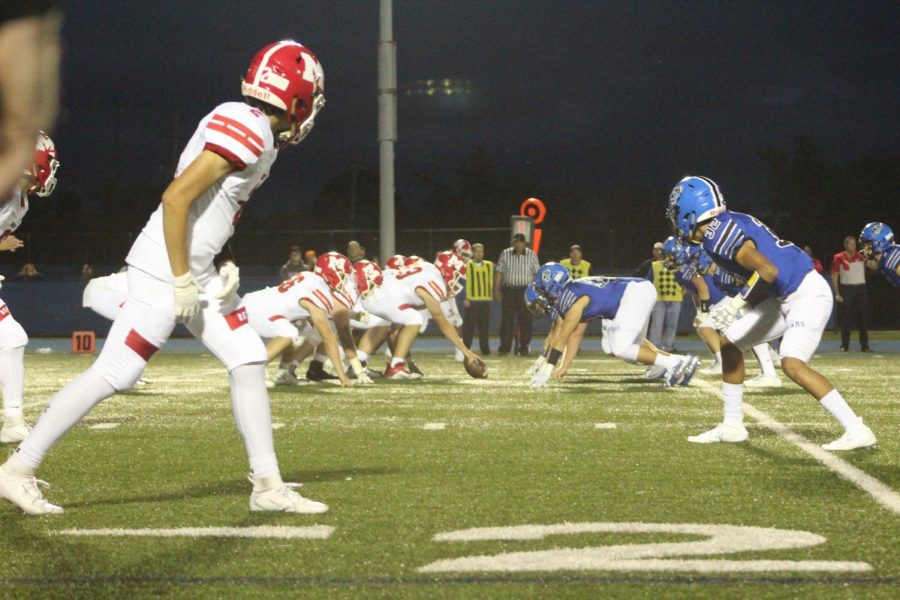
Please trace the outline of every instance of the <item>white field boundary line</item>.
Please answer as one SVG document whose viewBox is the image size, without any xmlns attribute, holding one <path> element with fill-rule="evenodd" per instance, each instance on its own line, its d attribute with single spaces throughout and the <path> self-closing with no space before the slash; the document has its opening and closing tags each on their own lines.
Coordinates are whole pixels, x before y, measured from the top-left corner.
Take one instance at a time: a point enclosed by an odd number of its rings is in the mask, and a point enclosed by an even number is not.
<svg viewBox="0 0 900 600">
<path fill-rule="evenodd" d="M 870 495 L 876 502 L 895 514 L 900 515 L 900 494 L 882 482 L 840 458 L 835 454 L 825 450 L 757 408 L 745 401 L 743 403 L 744 412 L 755 420 L 761 425 L 774 432 L 787 441 L 792 443 L 829 469 Z M 720 399 L 720 393 L 717 387 L 712 383 L 694 379 L 700 389 L 713 394 Z"/>
<path fill-rule="evenodd" d="M 128 529 L 120 528 L 98 529 L 69 529 L 48 531 L 48 535 L 57 535 L 89 537 L 213 537 L 269 539 L 300 539 L 323 540 L 328 539 L 334 531 L 334 527 L 318 525 L 301 527 L 277 526 L 233 527 L 215 527 L 156 529 Z"/>
</svg>

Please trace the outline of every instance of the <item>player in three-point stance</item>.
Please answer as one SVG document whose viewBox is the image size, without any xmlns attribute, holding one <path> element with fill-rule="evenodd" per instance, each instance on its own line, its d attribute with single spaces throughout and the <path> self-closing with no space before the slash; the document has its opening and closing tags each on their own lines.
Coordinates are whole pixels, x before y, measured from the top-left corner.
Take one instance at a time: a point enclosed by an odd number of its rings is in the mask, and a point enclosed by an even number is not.
<svg viewBox="0 0 900 600">
<path fill-rule="evenodd" d="M 546 361 L 535 369 L 530 385 L 536 388 L 545 387 L 565 350 L 569 357 L 574 358 L 577 348 L 573 335 L 582 323 L 596 318 L 611 319 L 607 334 L 612 353 L 622 359 L 643 364 L 660 366 L 665 369 L 664 386 L 688 385 L 700 362 L 695 356 L 671 354 L 659 350 L 646 340 L 646 331 L 652 309 L 656 301 L 656 290 L 651 282 L 638 278 L 618 278 L 593 276 L 572 280 L 567 268 L 557 263 L 546 263 L 535 274 L 535 290 L 544 296 L 546 305 L 555 318 L 554 326 L 550 333 Z M 562 366 L 558 378 L 563 376 L 570 360 Z"/>
<path fill-rule="evenodd" d="M 829 381 L 808 364 L 818 345 L 832 309 L 833 300 L 828 284 L 815 271 L 809 256 L 792 243 L 779 239 L 768 227 L 752 216 L 728 210 L 717 184 L 706 177 L 687 176 L 676 185 L 670 195 L 667 218 L 675 234 L 694 245 L 701 245 L 718 266 L 745 279 L 747 283 L 741 294 L 712 308 L 708 317 L 722 336 L 724 418 L 722 423 L 708 431 L 687 439 L 696 443 L 741 442 L 749 437 L 743 422 L 744 361 L 741 349 L 781 337 L 780 354 L 783 372 L 820 402 L 844 427 L 845 432 L 840 438 L 822 447 L 828 450 L 849 450 L 876 445 L 876 438 Z"/>
<path fill-rule="evenodd" d="M 900 245 L 894 243 L 894 233 L 888 225 L 880 222 L 872 222 L 865 226 L 859 236 L 859 247 L 868 267 L 873 270 L 880 270 L 894 286 L 900 287 Z"/>
<path fill-rule="evenodd" d="M 296 485 L 282 482 L 273 442 L 270 411 L 265 381 L 266 349 L 258 334 L 247 324 L 246 311 L 238 307 L 236 272 L 221 279 L 213 264 L 214 256 L 223 248 L 252 192 L 266 179 L 279 150 L 300 142 L 312 129 L 315 116 L 324 104 L 322 67 L 312 52 L 298 43 L 290 40 L 267 45 L 253 58 L 241 88 L 245 102 L 225 102 L 204 117 L 181 155 L 175 177 L 163 194 L 161 204 L 151 216 L 126 257 L 129 294 L 106 339 L 102 352 L 92 366 L 51 398 L 47 409 L 26 439 L 0 469 L 0 495 L 30 514 L 60 513 L 63 509 L 45 500 L 33 475 L 52 446 L 99 402 L 137 381 L 152 354 L 165 343 L 179 321 L 225 365 L 229 375 L 233 413 L 248 455 L 253 486 L 249 504 L 250 510 L 321 514 L 329 508 L 324 504 L 304 498 L 293 490 Z"/>
<path fill-rule="evenodd" d="M 0 430 L 0 443 L 15 443 L 23 441 L 31 430 L 24 419 L 23 405 L 24 383 L 24 350 L 29 340 L 23 328 L 12 316 L 7 305 L 0 300 L 0 383 L 3 389 L 3 424 Z M 29 208 L 28 195 L 33 194 L 43 198 L 49 196 L 56 187 L 56 172 L 59 166 L 57 151 L 53 141 L 43 132 L 39 132 L 31 165 L 20 178 L 19 182 L 0 209 L 0 250 L 13 252 L 24 246 L 23 242 L 12 234 L 20 225 Z"/>
</svg>

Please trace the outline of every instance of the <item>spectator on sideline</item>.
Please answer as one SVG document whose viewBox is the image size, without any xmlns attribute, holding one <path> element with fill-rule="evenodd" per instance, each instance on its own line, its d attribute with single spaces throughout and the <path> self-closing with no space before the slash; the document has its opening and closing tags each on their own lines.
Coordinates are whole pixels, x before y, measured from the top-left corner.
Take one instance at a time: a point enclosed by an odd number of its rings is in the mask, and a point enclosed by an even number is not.
<svg viewBox="0 0 900 600">
<path fill-rule="evenodd" d="M 467 261 L 466 281 L 465 290 L 463 332 L 463 342 L 467 348 L 471 348 L 475 329 L 477 324 L 480 350 L 482 355 L 490 355 L 489 335 L 490 309 L 493 298 L 494 262 L 484 259 L 484 245 L 476 242 L 472 247 L 472 258 Z"/>
<path fill-rule="evenodd" d="M 661 260 L 662 256 L 663 242 L 657 242 L 653 245 L 652 252 L 652 257 L 647 259 L 641 263 L 639 267 L 633 272 L 632 276 L 635 277 L 647 278 L 648 271 L 651 267 L 652 262 Z"/>
<path fill-rule="evenodd" d="M 668 352 L 674 352 L 674 342 L 682 303 L 683 289 L 675 278 L 675 272 L 665 268 L 662 259 L 651 261 L 650 269 L 645 273 L 645 277 L 653 283 L 657 292 L 657 302 L 653 309 L 649 329 L 649 338 L 652 344 Z M 654 254 L 658 253 L 655 245 Z"/>
<path fill-rule="evenodd" d="M 857 250 L 857 242 L 855 236 L 847 236 L 843 242 L 844 250 L 834 255 L 831 266 L 831 281 L 838 309 L 838 316 L 841 326 L 841 350 L 847 352 L 849 348 L 851 325 L 853 321 L 857 322 L 859 330 L 859 339 L 862 352 L 869 352 L 867 321 L 867 292 L 865 280 L 865 262 L 861 254 Z"/>
<path fill-rule="evenodd" d="M 306 263 L 304 261 L 301 253 L 301 249 L 299 245 L 292 245 L 290 249 L 288 261 L 281 266 L 279 273 L 282 282 L 291 278 L 297 273 L 309 270 Z"/>
<path fill-rule="evenodd" d="M 94 275 L 92 265 L 85 263 L 81 268 L 79 277 L 82 279 L 88 279 L 86 280 L 92 279 Z"/>
<path fill-rule="evenodd" d="M 39 281 L 44 279 L 44 276 L 37 269 L 35 264 L 31 262 L 26 262 L 18 273 L 13 278 L 14 280 L 23 281 Z"/>
<path fill-rule="evenodd" d="M 824 268 L 822 263 L 814 256 L 812 247 L 809 244 L 803 247 L 804 252 L 812 259 L 814 268 L 819 274 L 823 274 Z"/>
<path fill-rule="evenodd" d="M 591 263 L 583 259 L 582 249 L 580 245 L 575 244 L 570 247 L 569 258 L 560 261 L 560 264 L 567 268 L 572 279 L 577 279 L 589 276 L 590 274 Z"/>
<path fill-rule="evenodd" d="M 513 237 L 512 245 L 501 253 L 495 271 L 494 298 L 501 302 L 502 312 L 499 354 L 504 357 L 511 351 L 514 331 L 518 333 L 517 339 L 518 343 L 517 352 L 523 356 L 528 356 L 532 330 L 532 314 L 528 309 L 524 297 L 525 289 L 533 280 L 534 276 L 540 265 L 537 255 L 526 244 L 525 236 L 517 232 Z"/>
<path fill-rule="evenodd" d="M 352 240 L 348 242 L 346 255 L 352 263 L 354 263 L 362 258 L 365 255 L 362 251 L 362 247 L 358 241 Z"/>
</svg>

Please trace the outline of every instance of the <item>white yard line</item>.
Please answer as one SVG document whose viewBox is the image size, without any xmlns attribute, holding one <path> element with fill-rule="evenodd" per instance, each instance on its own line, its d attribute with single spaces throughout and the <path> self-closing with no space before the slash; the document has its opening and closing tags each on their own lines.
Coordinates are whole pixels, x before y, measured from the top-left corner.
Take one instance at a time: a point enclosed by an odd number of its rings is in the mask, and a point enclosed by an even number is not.
<svg viewBox="0 0 900 600">
<path fill-rule="evenodd" d="M 599 422 L 594 424 L 594 429 L 601 430 L 612 430 L 617 428 L 616 423 L 608 422 Z"/>
<path fill-rule="evenodd" d="M 749 404 L 745 399 L 743 406 L 745 414 L 756 420 L 759 424 L 776 433 L 782 438 L 798 447 L 826 467 L 867 493 L 878 503 L 893 513 L 900 515 L 900 494 L 882 482 L 842 459 L 834 453 L 824 450 L 818 445 L 811 442 L 803 436 L 795 432 L 766 413 Z M 713 395 L 717 398 L 721 398 L 719 386 L 710 382 L 695 379 L 692 383 L 696 383 L 697 387 Z"/>
<path fill-rule="evenodd" d="M 105 422 L 103 423 L 99 423 L 89 426 L 89 429 L 96 430 L 105 430 L 117 428 L 121 424 L 116 422 Z"/>
<path fill-rule="evenodd" d="M 321 540 L 328 539 L 332 534 L 335 528 L 328 526 L 317 525 L 301 527 L 276 526 L 236 527 L 197 527 L 162 529 L 125 529 L 121 528 L 101 529 L 69 529 L 48 531 L 48 535 L 57 535 L 93 537 L 207 537 L 256 538 L 285 539 L 316 539 Z"/>
<path fill-rule="evenodd" d="M 427 423 L 423 425 L 422 429 L 431 431 L 438 430 L 443 430 L 446 428 L 446 424 L 442 422 L 434 422 L 430 423 Z"/>
</svg>

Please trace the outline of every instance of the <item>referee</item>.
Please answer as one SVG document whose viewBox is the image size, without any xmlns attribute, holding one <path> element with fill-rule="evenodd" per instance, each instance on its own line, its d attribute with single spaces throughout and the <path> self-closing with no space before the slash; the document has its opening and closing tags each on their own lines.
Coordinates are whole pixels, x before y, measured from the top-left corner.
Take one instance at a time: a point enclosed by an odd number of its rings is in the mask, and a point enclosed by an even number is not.
<svg viewBox="0 0 900 600">
<path fill-rule="evenodd" d="M 489 336 L 490 312 L 494 282 L 494 263 L 489 260 L 484 260 L 484 245 L 476 242 L 472 247 L 472 258 L 467 262 L 466 281 L 466 297 L 464 301 L 465 312 L 463 326 L 463 342 L 467 348 L 471 347 L 477 325 L 480 350 L 482 355 L 490 355 Z"/>
<path fill-rule="evenodd" d="M 525 287 L 534 280 L 534 276 L 540 265 L 537 255 L 526 245 L 525 236 L 517 232 L 513 237 L 513 245 L 502 252 L 497 263 L 493 296 L 501 301 L 502 311 L 499 354 L 503 356 L 510 353 L 515 323 L 519 336 L 517 350 L 523 356 L 528 356 L 532 331 L 532 316 L 526 305 L 524 297 Z"/>
</svg>

